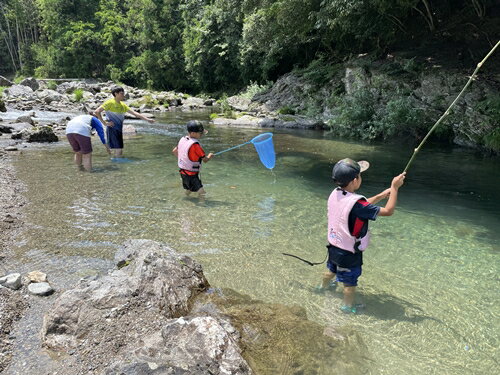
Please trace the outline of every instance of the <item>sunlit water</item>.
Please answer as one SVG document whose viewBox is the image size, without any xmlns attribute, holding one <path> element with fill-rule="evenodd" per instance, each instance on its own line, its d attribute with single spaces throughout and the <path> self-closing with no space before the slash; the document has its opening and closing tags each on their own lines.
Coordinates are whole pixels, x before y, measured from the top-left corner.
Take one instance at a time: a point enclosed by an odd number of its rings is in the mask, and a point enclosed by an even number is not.
<svg viewBox="0 0 500 375">
<path fill-rule="evenodd" d="M 205 202 L 184 195 L 172 149 L 183 134 L 185 121 L 195 114 L 170 114 L 152 126 L 134 121 L 140 132 L 125 141 L 125 154 L 130 163 L 112 163 L 98 140 L 94 139 L 94 173 L 79 172 L 72 164 L 72 152 L 67 144 L 24 152 L 16 161 L 19 176 L 28 186 L 27 197 L 30 203 L 26 210 L 29 225 L 16 251 L 20 260 L 47 273 L 59 289 L 68 287 L 78 278 L 105 269 L 117 248 L 128 238 L 145 238 L 163 242 L 199 261 L 212 286 L 232 289 L 263 301 L 304 306 L 310 319 L 328 327 L 354 330 L 364 344 L 364 363 L 353 375 L 368 367 L 370 374 L 493 374 L 498 365 L 499 291 L 500 167 L 499 158 L 482 158 L 464 149 L 444 149 L 426 145 L 410 169 L 405 186 L 401 189 L 397 212 L 390 218 L 381 217 L 371 224 L 373 241 L 365 256 L 358 298 L 367 305 L 364 314 L 355 316 L 340 314 L 341 288 L 326 295 L 313 294 L 311 289 L 320 282 L 324 265 L 312 267 L 281 254 L 286 251 L 318 263 L 326 257 L 326 200 L 332 188 L 330 173 L 334 162 L 344 157 L 369 160 L 372 166 L 364 175 L 360 193 L 370 196 L 389 186 L 392 177 L 401 172 L 411 154 L 410 146 L 367 145 L 337 140 L 320 132 L 275 130 L 276 168 L 271 172 L 261 164 L 252 145 L 222 154 L 203 166 L 201 177 L 208 195 Z M 215 152 L 246 141 L 265 130 L 209 128 L 209 134 L 201 140 L 205 150 Z"/>
</svg>

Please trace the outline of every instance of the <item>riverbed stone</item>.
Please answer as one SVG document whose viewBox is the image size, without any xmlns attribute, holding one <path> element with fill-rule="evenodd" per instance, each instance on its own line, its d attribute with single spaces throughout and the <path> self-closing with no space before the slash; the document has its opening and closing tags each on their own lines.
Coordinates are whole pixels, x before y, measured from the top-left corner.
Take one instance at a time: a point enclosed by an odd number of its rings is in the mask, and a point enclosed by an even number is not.
<svg viewBox="0 0 500 375">
<path fill-rule="evenodd" d="M 3 92 L 3 94 L 7 97 L 28 97 L 32 95 L 33 94 L 33 90 L 29 87 L 24 85 L 13 85 L 10 87 L 6 88 Z"/>
<path fill-rule="evenodd" d="M 19 117 L 14 121 L 17 123 L 28 123 L 33 126 L 34 124 L 34 122 L 30 114 L 26 115 L 23 115 Z"/>
<path fill-rule="evenodd" d="M 31 294 L 41 296 L 46 296 L 51 294 L 55 291 L 54 290 L 50 285 L 49 283 L 45 282 L 38 282 L 34 283 L 30 283 L 28 286 L 28 290 Z"/>
<path fill-rule="evenodd" d="M 17 289 L 21 288 L 22 284 L 21 278 L 21 274 L 17 273 L 12 273 L 0 278 L 0 285 L 13 290 L 17 290 Z"/>
<path fill-rule="evenodd" d="M 28 142 L 34 142 L 47 143 L 58 142 L 59 140 L 58 136 L 56 136 L 51 126 L 38 126 L 31 129 L 26 129 L 22 131 L 22 139 L 24 139 Z"/>
<path fill-rule="evenodd" d="M 39 283 L 46 282 L 47 280 L 47 275 L 44 273 L 40 271 L 31 271 L 33 272 L 29 272 L 27 275 L 28 280 L 33 283 Z"/>
<path fill-rule="evenodd" d="M 38 90 L 40 86 L 38 82 L 35 78 L 31 77 L 29 77 L 24 79 L 18 84 L 29 87 L 34 91 Z"/>
<path fill-rule="evenodd" d="M 4 101 L 0 98 L 0 112 L 7 112 L 7 109 Z"/>
</svg>

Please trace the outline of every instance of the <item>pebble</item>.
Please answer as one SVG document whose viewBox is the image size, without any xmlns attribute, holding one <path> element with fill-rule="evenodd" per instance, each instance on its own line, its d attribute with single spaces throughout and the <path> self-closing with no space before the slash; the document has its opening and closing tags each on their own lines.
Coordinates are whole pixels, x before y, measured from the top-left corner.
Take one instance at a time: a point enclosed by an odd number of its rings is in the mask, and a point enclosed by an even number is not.
<svg viewBox="0 0 500 375">
<path fill-rule="evenodd" d="M 32 283 L 28 285 L 28 291 L 32 294 L 41 296 L 45 296 L 50 294 L 53 293 L 54 289 L 46 282 L 42 282 L 40 283 Z"/>
<path fill-rule="evenodd" d="M 5 151 L 18 151 L 18 148 L 15 146 L 7 146 L 5 149 Z"/>
</svg>

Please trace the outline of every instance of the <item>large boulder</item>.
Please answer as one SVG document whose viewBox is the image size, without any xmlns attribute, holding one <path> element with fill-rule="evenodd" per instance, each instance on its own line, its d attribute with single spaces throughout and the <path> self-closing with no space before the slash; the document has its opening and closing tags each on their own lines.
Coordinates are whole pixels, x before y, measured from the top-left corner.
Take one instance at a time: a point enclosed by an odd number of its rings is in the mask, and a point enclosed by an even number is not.
<svg viewBox="0 0 500 375">
<path fill-rule="evenodd" d="M 38 142 L 43 143 L 47 142 L 50 143 L 59 141 L 59 139 L 54 133 L 52 127 L 48 126 L 37 126 L 35 127 L 31 126 L 30 128 L 26 128 L 19 132 L 12 135 L 12 139 L 23 139 L 29 142 Z M 20 124 L 25 124 L 24 122 Z"/>
<path fill-rule="evenodd" d="M 29 77 L 24 79 L 18 84 L 29 87 L 34 91 L 38 90 L 40 86 L 38 82 L 35 78 L 31 77 Z"/>
<path fill-rule="evenodd" d="M 2 76 L 0 76 L 0 86 L 9 87 L 13 85 L 13 82 Z"/>
<path fill-rule="evenodd" d="M 27 97 L 32 95 L 33 94 L 33 90 L 28 86 L 22 85 L 13 85 L 10 87 L 6 88 L 3 92 L 3 94 L 7 97 Z"/>
<path fill-rule="evenodd" d="M 38 98 L 42 100 L 47 104 L 49 104 L 53 102 L 58 102 L 64 99 L 64 95 L 63 95 L 56 91 L 54 90 L 47 89 L 39 91 L 36 94 Z"/>
<path fill-rule="evenodd" d="M 238 111 L 242 111 L 244 112 L 249 111 L 250 106 L 252 102 L 251 99 L 246 98 L 241 96 L 232 96 L 228 98 L 227 97 L 227 102 L 231 107 L 233 109 Z"/>
<path fill-rule="evenodd" d="M 107 322 L 107 317 L 120 315 L 130 310 L 135 310 L 137 319 L 150 314 L 171 318 L 181 316 L 188 312 L 192 298 L 209 286 L 203 274 L 201 266 L 190 258 L 179 255 L 170 248 L 152 241 L 132 240 L 125 244 L 115 258 L 119 267 L 103 278 L 95 280 L 82 280 L 77 287 L 62 294 L 56 302 L 54 307 L 45 318 L 43 328 L 43 344 L 49 348 L 69 349 L 77 346 L 79 338 L 90 336 L 99 337 L 100 333 L 94 331 L 93 327 L 101 324 L 105 326 L 110 325 L 110 332 L 122 333 L 121 319 L 116 319 L 112 322 Z M 139 327 L 132 328 L 131 334 L 138 334 Z"/>
<path fill-rule="evenodd" d="M 45 316 L 42 331 L 42 341 L 44 346 L 53 350 L 69 352 L 71 366 L 64 366 L 59 373 L 85 373 L 90 366 L 95 373 L 110 374 L 235 374 L 251 374 L 251 370 L 242 356 L 238 344 L 239 334 L 226 320 L 205 316 L 181 317 L 188 314 L 195 297 L 208 288 L 208 283 L 203 274 L 201 266 L 189 257 L 178 254 L 167 246 L 149 240 L 130 240 L 118 251 L 115 257 L 117 268 L 101 278 L 82 279 L 75 289 L 64 292 L 56 301 L 53 308 Z"/>
</svg>

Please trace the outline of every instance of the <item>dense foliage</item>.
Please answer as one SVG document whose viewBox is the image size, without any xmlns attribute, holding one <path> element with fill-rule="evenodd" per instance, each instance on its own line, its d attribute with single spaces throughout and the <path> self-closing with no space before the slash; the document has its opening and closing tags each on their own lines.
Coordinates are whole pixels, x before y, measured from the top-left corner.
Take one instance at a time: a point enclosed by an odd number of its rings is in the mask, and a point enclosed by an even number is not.
<svg viewBox="0 0 500 375">
<path fill-rule="evenodd" d="M 232 91 L 253 82 L 266 83 L 297 67 L 304 67 L 319 59 L 335 61 L 357 53 L 388 53 L 394 48 L 417 48 L 428 40 L 454 46 L 462 58 L 477 60 L 498 38 L 500 5 L 494 0 L 198 0 L 3 0 L 0 4 L 0 70 L 46 77 L 90 77 L 109 78 L 133 85 L 161 89 L 184 89 L 209 92 Z"/>
</svg>

